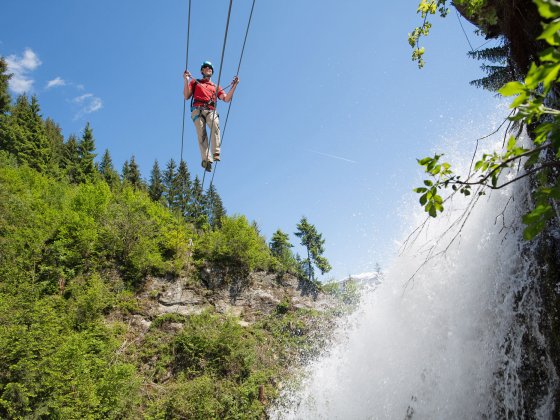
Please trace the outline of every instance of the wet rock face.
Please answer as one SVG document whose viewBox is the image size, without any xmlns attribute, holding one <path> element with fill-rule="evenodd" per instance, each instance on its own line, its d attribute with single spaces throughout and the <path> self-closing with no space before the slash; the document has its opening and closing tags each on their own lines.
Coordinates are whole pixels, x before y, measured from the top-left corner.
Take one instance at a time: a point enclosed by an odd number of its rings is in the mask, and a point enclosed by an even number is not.
<svg viewBox="0 0 560 420">
<path fill-rule="evenodd" d="M 556 389 L 552 397 L 554 401 L 554 409 L 553 418 L 560 418 L 560 387 L 558 375 L 560 372 L 560 227 L 557 225 L 547 232 L 541 240 L 537 254 L 537 259 L 542 269 L 538 284 L 538 289 L 542 302 L 542 310 L 539 322 L 539 328 L 544 338 L 544 345 L 546 349 L 546 357 L 550 362 L 556 373 L 556 377 L 552 378 L 556 383 Z M 534 393 L 538 392 L 538 388 L 533 390 Z"/>
<path fill-rule="evenodd" d="M 515 379 L 510 386 L 515 392 L 496 396 L 498 411 L 498 418 L 524 418 L 555 419 L 560 418 L 560 245 L 559 230 L 557 226 L 549 229 L 533 242 L 521 242 L 520 246 L 522 251 L 520 263 L 529 267 L 527 274 L 530 280 L 516 293 L 513 308 L 516 315 L 504 346 L 507 360 L 504 364 L 504 369 L 498 373 L 499 382 L 509 377 Z M 508 395 L 515 395 L 515 401 L 504 401 Z"/>
</svg>

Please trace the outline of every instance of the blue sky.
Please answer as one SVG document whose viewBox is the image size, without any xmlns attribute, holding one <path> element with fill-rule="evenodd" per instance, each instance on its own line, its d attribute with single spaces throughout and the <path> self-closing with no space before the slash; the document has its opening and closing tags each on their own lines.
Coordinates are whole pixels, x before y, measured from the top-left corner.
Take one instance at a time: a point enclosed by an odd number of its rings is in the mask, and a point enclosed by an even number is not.
<svg viewBox="0 0 560 420">
<path fill-rule="evenodd" d="M 398 215 L 421 176 L 415 159 L 432 153 L 445 135 L 464 126 L 480 125 L 481 134 L 492 131 L 484 121 L 495 111 L 497 100 L 492 94 L 470 86 L 467 82 L 480 76 L 479 63 L 466 57 L 469 47 L 454 11 L 445 19 L 434 18 L 432 33 L 423 43 L 427 48 L 425 69 L 419 71 L 412 61 L 406 35 L 420 22 L 415 1 L 372 2 L 368 0 L 342 2 L 330 0 L 272 1 L 257 0 L 239 77 L 241 81 L 235 95 L 214 182 L 230 214 L 243 214 L 257 222 L 267 239 L 278 228 L 288 232 L 296 245 L 295 226 L 304 214 L 326 238 L 326 255 L 334 268 L 324 279 L 373 270 L 376 263 L 387 267 L 405 227 Z M 185 65 L 188 1 L 100 0 L 93 2 L 24 0 L 3 3 L 3 29 L 0 35 L 0 55 L 7 57 L 16 76 L 13 91 L 37 94 L 44 114 L 61 124 L 64 135 L 80 134 L 88 120 L 92 125 L 99 155 L 108 147 L 118 170 L 134 154 L 146 179 L 156 158 L 162 167 L 171 159 L 179 160 L 183 106 L 182 73 Z M 213 61 L 217 77 L 229 1 L 192 1 L 189 70 L 196 75 L 203 60 Z M 222 86 L 229 84 L 236 70 L 252 0 L 235 0 L 222 73 Z M 202 175 L 194 127 L 186 119 L 184 157 L 193 174 Z M 485 42 L 474 35 L 472 26 L 462 21 L 474 48 Z M 226 108 L 222 102 L 218 109 L 224 121 Z"/>
</svg>

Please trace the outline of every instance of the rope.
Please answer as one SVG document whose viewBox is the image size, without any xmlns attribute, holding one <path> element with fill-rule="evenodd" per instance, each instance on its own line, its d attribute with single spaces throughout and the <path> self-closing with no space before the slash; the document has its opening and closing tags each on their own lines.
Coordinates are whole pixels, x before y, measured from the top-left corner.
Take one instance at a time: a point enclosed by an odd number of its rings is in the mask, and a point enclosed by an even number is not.
<svg viewBox="0 0 560 420">
<path fill-rule="evenodd" d="M 458 12 L 456 8 L 456 14 L 462 30 L 468 43 L 470 47 L 472 53 L 473 52 L 474 54 L 474 50 L 468 37 L 464 28 Z"/>
<path fill-rule="evenodd" d="M 230 0 L 226 25 L 220 63 L 220 69 L 218 75 L 218 79 L 216 87 L 216 100 L 214 108 L 212 115 L 212 122 L 211 126 L 210 135 L 208 139 L 207 138 L 208 144 L 207 161 L 208 161 L 212 139 L 214 124 L 218 103 L 219 83 L 220 85 L 221 76 L 226 45 L 229 28 L 230 19 L 233 0 Z M 206 169 L 204 172 L 201 186 L 201 190 L 204 191 L 204 185 L 206 173 Z"/>
<path fill-rule="evenodd" d="M 188 68 L 189 45 L 190 33 L 190 27 L 191 5 L 191 0 L 189 0 L 188 15 L 187 35 L 186 46 L 185 72 Z M 183 98 L 183 110 L 182 123 L 181 146 L 181 163 L 183 160 L 184 138 L 185 121 L 186 109 L 186 99 Z"/>
<path fill-rule="evenodd" d="M 186 44 L 185 72 L 188 68 L 189 47 L 190 33 L 190 28 L 191 6 L 191 0 L 189 0 L 188 13 L 187 35 Z M 181 146 L 181 158 L 179 166 L 183 161 L 184 137 L 185 120 L 186 108 L 186 104 L 187 100 L 183 98 L 183 110 L 182 123 Z M 189 239 L 189 254 L 187 262 L 187 269 L 186 278 L 188 279 L 190 272 L 190 260 L 192 252 L 192 239 Z M 184 290 L 183 286 L 180 282 L 179 286 L 181 290 L 179 301 L 175 310 L 177 312 L 183 296 Z M 184 185 L 185 179 L 183 179 L 183 189 L 182 194 L 184 191 Z M 177 240 L 179 236 L 179 230 L 177 230 Z"/>
<path fill-rule="evenodd" d="M 256 0 L 253 0 L 251 9 L 246 29 L 245 35 L 241 52 L 238 64 L 236 75 L 237 77 L 239 74 L 247 39 L 252 19 L 253 12 Z M 223 144 L 223 139 L 224 139 L 230 112 L 233 100 L 233 96 L 229 104 L 222 133 L 221 143 Z M 213 185 L 213 182 L 217 167 L 219 162 L 216 162 L 210 183 L 210 186 Z"/>
</svg>

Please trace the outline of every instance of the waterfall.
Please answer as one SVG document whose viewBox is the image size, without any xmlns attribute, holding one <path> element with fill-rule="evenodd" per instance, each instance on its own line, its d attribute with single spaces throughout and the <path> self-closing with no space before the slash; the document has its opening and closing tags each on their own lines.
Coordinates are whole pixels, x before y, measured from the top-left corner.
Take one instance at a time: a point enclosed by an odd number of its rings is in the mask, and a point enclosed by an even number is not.
<svg viewBox="0 0 560 420">
<path fill-rule="evenodd" d="M 528 187 L 520 182 L 475 198 L 476 206 L 470 207 L 471 197 L 456 195 L 446 203 L 445 214 L 429 221 L 407 241 L 385 274 L 383 283 L 364 294 L 360 307 L 337 332 L 332 348 L 308 367 L 307 375 L 298 386 L 288 387 L 270 414 L 271 419 L 491 419 L 552 418 L 554 394 L 558 392 L 558 377 L 545 348 L 544 340 L 539 331 L 540 297 L 536 287 L 535 273 L 539 270 L 530 250 L 536 244 L 522 240 L 521 216 L 526 210 L 529 198 Z M 523 373 L 532 368 L 539 369 L 542 382 L 537 391 L 527 389 Z M 425 219 L 416 201 L 410 205 L 415 208 L 417 225 Z M 538 350 L 529 362 L 526 349 L 528 340 Z"/>
</svg>

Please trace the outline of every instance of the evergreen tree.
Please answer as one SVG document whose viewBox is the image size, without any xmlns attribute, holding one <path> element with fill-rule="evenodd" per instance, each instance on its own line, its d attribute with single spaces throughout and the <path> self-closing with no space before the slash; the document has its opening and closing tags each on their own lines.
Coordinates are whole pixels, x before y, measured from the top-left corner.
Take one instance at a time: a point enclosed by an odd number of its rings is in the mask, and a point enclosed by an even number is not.
<svg viewBox="0 0 560 420">
<path fill-rule="evenodd" d="M 164 191 L 164 185 L 162 176 L 157 159 L 156 159 L 152 168 L 149 185 L 148 188 L 148 192 L 150 196 L 153 201 L 159 201 L 162 199 Z"/>
<path fill-rule="evenodd" d="M 50 152 L 49 141 L 45 133 L 45 127 L 44 122 L 40 114 L 40 107 L 37 99 L 34 95 L 30 104 L 26 95 L 20 95 L 11 109 L 11 113 L 8 117 L 3 117 L 3 122 L 0 127 L 0 147 L 4 150 L 8 151 L 16 156 L 19 162 L 24 163 L 37 170 L 43 172 L 47 169 L 50 158 Z"/>
<path fill-rule="evenodd" d="M 196 175 L 192 185 L 192 191 L 191 200 L 189 206 L 188 216 L 188 220 L 194 224 L 197 228 L 201 228 L 208 223 L 207 216 L 204 210 L 205 208 L 205 197 L 203 193 L 202 186 L 200 179 Z"/>
<path fill-rule="evenodd" d="M 79 144 L 78 140 L 76 136 L 72 134 L 68 139 L 64 146 L 63 153 L 63 159 L 62 164 L 64 171 L 69 179 L 71 183 L 76 183 L 80 182 L 83 178 L 83 174 L 81 172 L 80 157 L 79 148 Z"/>
<path fill-rule="evenodd" d="M 27 150 L 23 151 L 24 160 L 32 167 L 40 171 L 46 171 L 48 164 L 51 159 L 51 150 L 49 141 L 46 135 L 45 124 L 40 113 L 40 108 L 38 100 L 36 96 L 32 96 L 31 107 L 31 119 L 29 127 L 31 135 L 30 142 L 27 146 Z"/>
<path fill-rule="evenodd" d="M 273 255 L 279 258 L 287 251 L 294 246 L 289 242 L 289 236 L 286 232 L 285 234 L 281 229 L 277 229 L 277 230 L 273 235 L 271 240 L 269 244 L 270 249 Z"/>
<path fill-rule="evenodd" d="M 125 173 L 125 168 L 123 168 L 123 177 L 125 181 L 130 183 L 134 188 L 139 189 L 144 189 L 144 185 L 138 165 L 135 160 L 135 156 L 133 154 L 129 162 L 125 162 L 125 165 L 127 165 L 126 176 Z"/>
<path fill-rule="evenodd" d="M 324 243 L 325 241 L 314 225 L 310 224 L 304 216 L 297 226 L 297 232 L 294 234 L 299 237 L 302 245 L 307 249 L 307 258 L 304 262 L 308 276 L 311 281 L 315 280 L 314 271 L 314 265 L 323 274 L 326 272 L 330 271 L 331 267 L 326 258 L 322 255 L 324 252 Z"/>
<path fill-rule="evenodd" d="M 93 136 L 93 132 L 88 121 L 85 127 L 81 141 L 78 144 L 78 149 L 80 160 L 79 164 L 81 169 L 81 173 L 83 177 L 82 182 L 89 180 L 93 180 L 96 174 L 94 159 L 98 155 L 94 153 L 95 149 L 95 144 Z"/>
<path fill-rule="evenodd" d="M 468 52 L 468 55 L 472 58 L 489 62 L 492 65 L 482 64 L 481 68 L 488 76 L 471 81 L 470 84 L 491 91 L 496 92 L 505 84 L 511 81 L 523 79 L 522 72 L 517 69 L 511 59 L 510 44 L 505 40 L 503 45 L 475 51 Z"/>
<path fill-rule="evenodd" d="M 287 268 L 296 268 L 296 260 L 291 250 L 293 246 L 289 241 L 289 235 L 278 228 L 277 230 L 273 235 L 269 245 L 272 254 Z"/>
<path fill-rule="evenodd" d="M 181 159 L 174 183 L 177 190 L 177 204 L 183 216 L 186 217 L 188 212 L 188 205 L 191 198 L 191 185 L 190 174 L 187 166 L 185 161 Z"/>
<path fill-rule="evenodd" d="M 50 154 L 51 158 L 49 164 L 49 172 L 54 173 L 58 173 L 63 166 L 63 163 L 65 150 L 64 139 L 60 126 L 53 120 L 50 118 L 45 119 L 45 134 L 49 142 L 50 148 Z"/>
<path fill-rule="evenodd" d="M 119 176 L 114 168 L 112 160 L 108 149 L 106 149 L 103 156 L 98 168 L 99 172 L 108 185 L 112 188 L 118 185 L 119 181 Z"/>
<path fill-rule="evenodd" d="M 210 184 L 205 199 L 206 213 L 208 217 L 208 221 L 210 225 L 213 229 L 217 229 L 221 227 L 221 223 L 222 217 L 226 215 L 226 211 L 223 205 L 222 200 L 217 191 L 214 184 Z"/>
<path fill-rule="evenodd" d="M 167 202 L 168 207 L 173 210 L 178 208 L 178 197 L 179 191 L 176 184 L 176 173 L 177 167 L 175 161 L 172 159 L 170 159 L 164 172 L 164 177 L 163 179 L 165 190 L 164 194 Z"/>
<path fill-rule="evenodd" d="M 8 113 L 10 107 L 11 101 L 11 97 L 9 93 L 9 81 L 12 75 L 7 73 L 8 70 L 6 60 L 2 57 L 0 57 L 0 118 L 4 115 Z"/>
<path fill-rule="evenodd" d="M 126 161 L 123 164 L 122 172 L 121 176 L 123 183 L 127 181 L 130 175 L 130 168 L 128 160 L 124 160 Z"/>
</svg>

